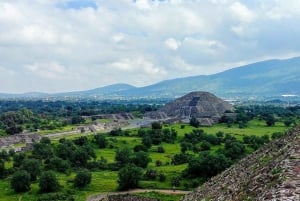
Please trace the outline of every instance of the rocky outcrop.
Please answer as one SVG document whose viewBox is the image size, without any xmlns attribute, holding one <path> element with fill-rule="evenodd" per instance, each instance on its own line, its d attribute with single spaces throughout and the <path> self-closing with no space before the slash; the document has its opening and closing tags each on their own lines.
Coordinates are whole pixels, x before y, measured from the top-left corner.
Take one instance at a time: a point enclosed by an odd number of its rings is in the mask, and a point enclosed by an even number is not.
<svg viewBox="0 0 300 201">
<path fill-rule="evenodd" d="M 203 201 L 207 200 L 222 201 L 231 201 L 254 200 L 260 201 L 264 200 L 269 201 L 277 201 L 285 200 L 296 201 L 300 200 L 300 141 L 299 137 L 300 129 L 299 127 L 287 133 L 283 138 L 274 141 L 263 147 L 252 154 L 247 156 L 239 162 L 207 182 L 192 193 L 185 196 L 181 201 Z"/>
<path fill-rule="evenodd" d="M 146 117 L 153 119 L 180 119 L 184 121 L 188 120 L 192 117 L 196 118 L 205 125 L 210 125 L 217 122 L 220 117 L 227 111 L 232 111 L 233 107 L 228 103 L 219 98 L 212 94 L 207 92 L 192 92 L 182 97 L 177 99 L 173 102 L 167 104 L 159 110 L 155 112 L 147 113 Z"/>
</svg>

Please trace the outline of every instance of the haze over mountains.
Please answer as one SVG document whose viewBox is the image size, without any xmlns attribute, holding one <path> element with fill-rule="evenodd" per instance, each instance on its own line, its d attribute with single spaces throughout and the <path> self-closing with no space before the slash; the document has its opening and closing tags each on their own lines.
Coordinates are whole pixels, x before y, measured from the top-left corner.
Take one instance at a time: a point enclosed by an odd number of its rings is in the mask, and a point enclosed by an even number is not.
<svg viewBox="0 0 300 201">
<path fill-rule="evenodd" d="M 255 63 L 235 68 L 219 73 L 211 75 L 203 75 L 167 80 L 151 85 L 144 87 L 136 87 L 126 84 L 117 84 L 94 89 L 85 91 L 70 92 L 53 94 L 39 93 L 11 94 L 0 94 L 0 98 L 16 98 L 27 97 L 31 98 L 60 97 L 97 98 L 101 99 L 120 98 L 126 99 L 139 98 L 174 98 L 188 93 L 192 91 L 207 91 L 222 97 L 227 98 L 237 97 L 241 98 L 254 97 L 274 97 L 286 94 L 300 95 L 300 57 L 295 58 L 280 60 L 269 60 Z"/>
</svg>

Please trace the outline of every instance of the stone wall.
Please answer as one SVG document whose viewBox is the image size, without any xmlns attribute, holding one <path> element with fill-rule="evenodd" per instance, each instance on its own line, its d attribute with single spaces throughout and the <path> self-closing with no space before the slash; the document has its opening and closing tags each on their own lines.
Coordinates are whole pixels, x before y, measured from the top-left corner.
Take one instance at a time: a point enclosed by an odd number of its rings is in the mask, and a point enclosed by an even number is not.
<svg viewBox="0 0 300 201">
<path fill-rule="evenodd" d="M 1 137 L 0 140 L 0 148 L 6 148 L 16 144 L 23 143 L 27 144 L 31 144 L 35 142 L 38 142 L 41 138 L 41 136 L 37 134 L 18 134 L 14 135 L 6 137 Z"/>
</svg>

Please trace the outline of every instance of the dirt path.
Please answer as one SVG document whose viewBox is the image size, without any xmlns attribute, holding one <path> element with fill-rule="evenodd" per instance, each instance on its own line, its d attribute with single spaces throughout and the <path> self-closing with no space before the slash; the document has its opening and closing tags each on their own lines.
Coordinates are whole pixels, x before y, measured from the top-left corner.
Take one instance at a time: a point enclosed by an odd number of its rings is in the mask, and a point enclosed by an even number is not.
<svg viewBox="0 0 300 201">
<path fill-rule="evenodd" d="M 87 199 L 87 201 L 99 201 L 99 200 L 107 198 L 110 195 L 117 195 L 132 194 L 139 193 L 152 192 L 156 192 L 164 194 L 175 195 L 184 195 L 190 193 L 191 191 L 172 190 L 148 189 L 136 189 L 132 190 L 119 192 L 111 192 L 103 193 L 95 195 L 89 196 Z"/>
</svg>

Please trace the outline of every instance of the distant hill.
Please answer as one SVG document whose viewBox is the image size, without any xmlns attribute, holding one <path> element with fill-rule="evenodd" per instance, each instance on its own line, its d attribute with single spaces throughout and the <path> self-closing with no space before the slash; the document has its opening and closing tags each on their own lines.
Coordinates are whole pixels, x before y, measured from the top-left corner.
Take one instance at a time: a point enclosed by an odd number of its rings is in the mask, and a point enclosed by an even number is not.
<svg viewBox="0 0 300 201">
<path fill-rule="evenodd" d="M 267 97 L 274 96 L 279 96 L 283 94 L 300 94 L 300 57 L 284 60 L 269 60 L 251 64 L 235 68 L 216 74 L 204 76 L 204 75 L 168 80 L 152 85 L 127 91 L 123 91 L 120 95 L 143 96 L 157 96 L 176 97 L 194 91 L 207 91 L 222 97 L 231 97 L 240 96 L 238 97 L 263 96 Z"/>
<path fill-rule="evenodd" d="M 96 96 L 100 98 L 103 97 L 120 96 L 117 94 L 123 91 L 133 90 L 137 88 L 133 86 L 132 85 L 120 83 L 121 84 L 115 84 L 93 89 L 84 91 L 79 91 L 56 94 L 53 94 L 53 96 L 57 96 L 57 95 L 61 96 L 80 97 L 94 97 Z"/>
<path fill-rule="evenodd" d="M 211 75 L 203 75 L 167 80 L 151 85 L 143 87 L 136 87 L 126 84 L 116 84 L 85 91 L 70 92 L 54 94 L 40 94 L 40 97 L 73 97 L 90 98 L 92 97 L 101 99 L 120 98 L 128 99 L 137 98 L 175 98 L 193 91 L 205 91 L 213 93 L 224 98 L 232 98 L 237 97 L 241 98 L 258 97 L 277 97 L 286 94 L 291 94 L 300 95 L 300 57 L 281 60 L 269 60 L 255 63 L 235 68 L 219 73 Z M 34 93 L 34 96 L 31 94 L 0 94 L 0 97 L 37 97 L 39 93 Z"/>
</svg>

